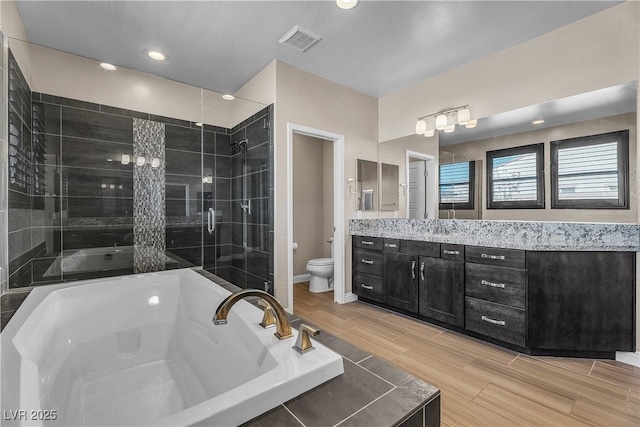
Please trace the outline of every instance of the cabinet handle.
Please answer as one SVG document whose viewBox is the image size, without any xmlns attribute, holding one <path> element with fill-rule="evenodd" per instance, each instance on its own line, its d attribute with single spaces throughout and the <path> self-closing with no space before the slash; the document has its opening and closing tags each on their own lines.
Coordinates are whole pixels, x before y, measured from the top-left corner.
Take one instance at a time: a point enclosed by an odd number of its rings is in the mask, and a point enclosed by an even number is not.
<svg viewBox="0 0 640 427">
<path fill-rule="evenodd" d="M 506 322 L 503 320 L 496 320 L 483 315 L 481 316 L 481 320 L 494 324 L 502 326 L 505 326 Z"/>
<path fill-rule="evenodd" d="M 372 241 L 368 241 L 362 240 L 361 243 L 365 245 L 372 245 L 375 243 Z"/>
<path fill-rule="evenodd" d="M 385 243 L 385 246 L 391 248 L 396 248 L 397 246 L 397 244 L 393 244 Z"/>
<path fill-rule="evenodd" d="M 444 254 L 453 255 L 459 255 L 460 252 L 456 250 L 455 251 L 447 250 L 443 250 Z"/>
<path fill-rule="evenodd" d="M 416 261 L 414 260 L 413 259 L 411 266 L 411 271 L 412 279 L 414 279 L 416 278 L 415 269 L 416 265 Z"/>
<path fill-rule="evenodd" d="M 421 280 L 423 281 L 425 280 L 424 271 L 425 267 L 425 263 L 423 261 L 421 264 L 420 270 Z"/>
<path fill-rule="evenodd" d="M 494 260 L 505 260 L 505 256 L 503 255 L 493 255 L 482 253 L 481 256 L 481 258 L 486 258 Z"/>
<path fill-rule="evenodd" d="M 505 288 L 505 284 L 503 283 L 499 283 L 487 281 L 483 279 L 482 281 L 481 279 L 481 284 L 484 285 L 497 288 Z"/>
<path fill-rule="evenodd" d="M 368 290 L 372 290 L 375 288 L 372 286 L 365 285 L 364 283 L 360 285 L 362 286 L 361 287 Z"/>
<path fill-rule="evenodd" d="M 366 264 L 373 265 L 374 263 L 374 261 L 373 260 L 361 259 L 361 262 Z"/>
</svg>

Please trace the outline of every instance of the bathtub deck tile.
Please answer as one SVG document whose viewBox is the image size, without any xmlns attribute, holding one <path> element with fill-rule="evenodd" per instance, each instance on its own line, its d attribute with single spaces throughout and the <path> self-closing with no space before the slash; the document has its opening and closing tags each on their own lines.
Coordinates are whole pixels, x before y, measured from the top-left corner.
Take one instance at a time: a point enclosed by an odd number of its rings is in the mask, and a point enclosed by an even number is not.
<svg viewBox="0 0 640 427">
<path fill-rule="evenodd" d="M 281 427 L 297 427 L 304 426 L 282 405 L 279 406 L 247 422 L 241 425 L 241 427 L 272 427 L 276 426 Z"/>
<path fill-rule="evenodd" d="M 285 406 L 307 427 L 334 425 L 349 417 L 394 388 L 394 386 L 344 358 L 344 374 L 333 379 L 285 403 Z"/>
</svg>

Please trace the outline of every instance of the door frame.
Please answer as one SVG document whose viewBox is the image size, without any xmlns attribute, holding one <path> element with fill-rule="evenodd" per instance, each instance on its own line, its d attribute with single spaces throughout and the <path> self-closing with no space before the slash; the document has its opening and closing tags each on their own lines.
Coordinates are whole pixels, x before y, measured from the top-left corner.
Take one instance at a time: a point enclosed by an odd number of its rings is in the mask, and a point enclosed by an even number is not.
<svg viewBox="0 0 640 427">
<path fill-rule="evenodd" d="M 294 133 L 313 137 L 333 142 L 333 171 L 334 235 L 333 249 L 334 269 L 334 301 L 341 304 L 348 302 L 345 295 L 345 240 L 345 203 L 344 199 L 345 185 L 345 136 L 340 134 L 287 122 L 287 211 L 288 221 L 286 233 L 287 249 L 287 275 L 288 305 L 289 311 L 293 311 L 293 170 L 293 141 Z"/>
<path fill-rule="evenodd" d="M 437 219 L 436 198 L 437 192 L 438 178 L 436 175 L 436 165 L 435 156 L 409 150 L 406 150 L 406 154 L 405 171 L 406 175 L 405 180 L 407 192 L 405 203 L 406 217 L 409 217 L 409 175 L 409 164 L 411 158 L 424 160 L 426 164 L 426 169 L 428 173 L 426 186 L 427 190 L 426 205 L 426 211 L 429 217 L 428 219 Z"/>
</svg>

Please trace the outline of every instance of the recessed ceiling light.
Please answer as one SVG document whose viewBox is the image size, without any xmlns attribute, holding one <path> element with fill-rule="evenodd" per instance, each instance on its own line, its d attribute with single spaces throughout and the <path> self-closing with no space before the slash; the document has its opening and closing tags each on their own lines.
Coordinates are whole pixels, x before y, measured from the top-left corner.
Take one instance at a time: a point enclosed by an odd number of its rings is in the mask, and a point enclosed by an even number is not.
<svg viewBox="0 0 640 427">
<path fill-rule="evenodd" d="M 100 66 L 102 68 L 109 71 L 113 71 L 116 70 L 117 67 L 109 63 L 108 63 L 104 62 L 106 63 L 101 63 Z"/>
<path fill-rule="evenodd" d="M 235 96 L 229 94 L 226 94 L 222 95 L 222 98 L 226 100 L 234 100 L 235 98 Z"/>
<path fill-rule="evenodd" d="M 359 0 L 336 0 L 336 3 L 339 8 L 347 10 L 353 8 L 358 4 Z"/>
<path fill-rule="evenodd" d="M 538 119 L 533 121 L 532 120 L 532 124 L 536 125 L 544 123 L 544 120 L 542 119 Z"/>
<path fill-rule="evenodd" d="M 166 59 L 165 55 L 160 52 L 156 51 L 149 51 L 148 54 L 148 56 L 155 60 L 161 61 Z"/>
</svg>

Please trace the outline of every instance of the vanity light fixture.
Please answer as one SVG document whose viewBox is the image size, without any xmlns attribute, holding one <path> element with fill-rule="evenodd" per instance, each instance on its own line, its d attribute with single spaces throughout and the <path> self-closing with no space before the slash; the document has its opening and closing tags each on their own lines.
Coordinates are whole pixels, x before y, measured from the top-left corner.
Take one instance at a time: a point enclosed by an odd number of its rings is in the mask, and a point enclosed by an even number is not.
<svg viewBox="0 0 640 427">
<path fill-rule="evenodd" d="M 336 3 L 338 7 L 342 9 L 347 10 L 354 8 L 359 2 L 359 0 L 336 0 Z"/>
<path fill-rule="evenodd" d="M 107 159 L 107 162 L 113 162 L 113 159 Z"/>
<path fill-rule="evenodd" d="M 204 126 L 203 125 L 203 123 L 199 122 L 195 123 L 195 126 L 200 127 Z"/>
<path fill-rule="evenodd" d="M 209 176 L 203 177 L 202 182 L 206 184 L 208 183 L 209 184 L 213 183 L 213 179 L 212 175 L 207 175 Z"/>
<path fill-rule="evenodd" d="M 142 166 L 145 164 L 145 157 L 141 156 L 138 156 L 136 160 L 136 165 L 141 167 Z"/>
<path fill-rule="evenodd" d="M 454 132 L 456 124 L 463 125 L 468 128 L 474 128 L 477 123 L 477 119 L 471 120 L 471 114 L 469 105 L 465 105 L 453 108 L 447 108 L 437 112 L 424 116 L 418 118 L 416 124 L 416 134 L 422 134 L 427 137 L 431 137 L 435 135 L 435 130 L 442 130 L 448 133 Z M 431 125 L 427 125 L 428 121 Z"/>
<path fill-rule="evenodd" d="M 110 184 L 109 187 L 111 189 L 115 189 L 115 184 Z"/>
<path fill-rule="evenodd" d="M 163 53 L 156 51 L 148 51 L 148 56 L 153 59 L 158 61 L 162 61 L 166 59 L 166 57 Z"/>
<path fill-rule="evenodd" d="M 152 168 L 156 168 L 159 167 L 160 163 L 160 159 L 156 158 L 153 158 L 151 162 L 151 164 Z"/>
<path fill-rule="evenodd" d="M 102 189 L 106 189 L 107 188 L 107 184 L 103 183 L 102 182 L 101 187 Z"/>
<path fill-rule="evenodd" d="M 105 70 L 109 71 L 113 71 L 117 69 L 117 67 L 109 63 L 103 62 L 105 63 L 101 63 L 100 66 L 102 68 Z"/>
<path fill-rule="evenodd" d="M 539 119 L 532 121 L 532 124 L 536 125 L 544 123 L 544 119 Z"/>
<path fill-rule="evenodd" d="M 222 95 L 222 97 L 224 100 L 230 101 L 235 99 L 235 96 L 234 96 L 230 94 L 226 94 Z"/>
<path fill-rule="evenodd" d="M 130 163 L 130 156 L 127 154 L 123 154 L 121 158 L 121 164 L 126 165 Z"/>
</svg>

